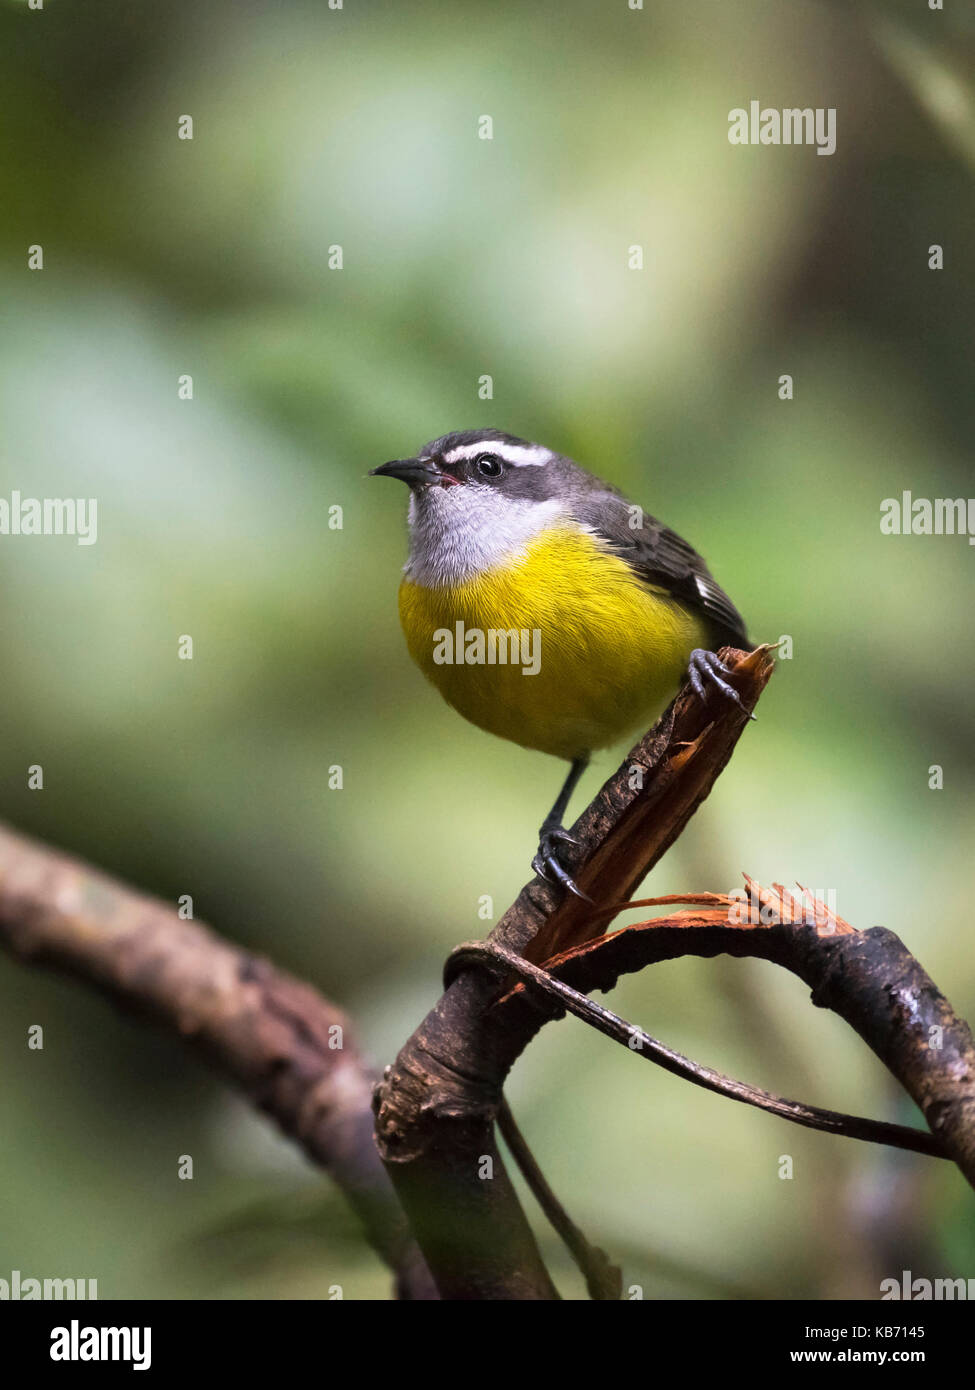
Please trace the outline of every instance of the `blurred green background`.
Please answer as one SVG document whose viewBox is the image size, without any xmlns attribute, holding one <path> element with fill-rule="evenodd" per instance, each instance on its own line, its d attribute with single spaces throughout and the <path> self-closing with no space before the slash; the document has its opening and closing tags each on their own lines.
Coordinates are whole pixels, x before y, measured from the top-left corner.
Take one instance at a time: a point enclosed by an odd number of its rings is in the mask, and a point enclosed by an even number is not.
<svg viewBox="0 0 975 1390">
<path fill-rule="evenodd" d="M 198 917 L 315 983 L 352 1013 L 371 1057 L 385 1064 L 439 994 L 440 963 L 454 943 L 488 931 L 477 904 L 489 894 L 499 916 L 525 880 L 538 826 L 564 769 L 464 725 L 409 664 L 394 601 L 405 548 L 405 490 L 364 474 L 443 431 L 492 424 L 563 450 L 612 480 L 701 549 L 761 640 L 795 640 L 720 784 L 645 891 L 731 890 L 742 872 L 832 891 L 842 917 L 898 931 L 964 1014 L 975 1015 L 975 959 L 970 938 L 974 554 L 963 537 L 882 537 L 882 498 L 967 496 L 972 489 L 973 19 L 909 4 L 656 3 L 389 4 L 171 0 L 166 6 L 6 2 L 0 9 L 1 494 L 97 497 L 99 539 L 0 537 L 3 818 L 169 900 L 192 893 Z M 0 1275 L 97 1277 L 101 1297 L 189 1297 L 388 1296 L 389 1278 L 322 1177 L 171 1039 L 121 1017 L 79 987 L 1 960 Z M 951 1166 L 805 1132 L 647 1069 L 570 1019 L 546 1029 L 515 1070 L 508 1094 L 542 1166 L 574 1217 L 652 1297 L 877 1295 L 880 1278 L 902 1271 L 975 1278 L 975 1206 Z M 612 1006 L 695 1058 L 791 1097 L 904 1122 L 918 1118 L 862 1043 L 783 972 L 752 962 L 686 960 L 625 980 Z M 729 145 L 728 111 L 755 98 L 767 106 L 836 107 L 837 152 Z M 614 770 L 622 748 L 597 759 L 576 807 Z M 538 1222 L 565 1293 L 582 1287 Z M 31 1023 L 45 1025 L 45 1051 L 26 1050 Z M 176 1180 L 179 1154 L 195 1156 L 194 1181 Z M 27 271 L 29 245 L 44 245 L 44 271 Z M 930 244 L 945 246 L 945 270 L 928 270 Z M 44 791 L 25 786 L 32 763 L 44 765 Z M 180 634 L 194 637 L 193 661 L 176 659 Z M 644 271 L 627 269 L 630 245 L 644 246 Z M 778 399 L 780 374 L 794 376 L 795 400 Z M 928 790 L 930 765 L 944 766 L 944 790 Z M 494 140 L 476 138 L 480 115 L 493 116 Z M 194 140 L 176 138 L 181 115 L 193 115 Z M 477 399 L 482 374 L 494 377 L 494 400 Z M 344 767 L 344 789 L 328 790 L 330 765 Z"/>
</svg>

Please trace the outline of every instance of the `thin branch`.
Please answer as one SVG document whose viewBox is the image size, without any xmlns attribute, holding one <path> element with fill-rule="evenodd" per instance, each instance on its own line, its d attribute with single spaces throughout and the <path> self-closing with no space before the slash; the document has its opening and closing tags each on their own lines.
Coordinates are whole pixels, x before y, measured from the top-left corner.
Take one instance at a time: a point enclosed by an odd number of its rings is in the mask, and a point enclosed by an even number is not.
<svg viewBox="0 0 975 1390">
<path fill-rule="evenodd" d="M 471 965 L 501 966 L 520 976 L 524 982 L 557 1002 L 560 1014 L 565 1010 L 637 1055 L 702 1088 L 762 1110 L 803 1127 L 947 1159 L 948 1155 L 940 1139 L 926 1131 L 825 1109 L 786 1099 L 726 1076 L 675 1051 L 563 982 L 556 974 L 527 962 L 502 948 L 472 942 L 455 949 L 448 961 L 452 975 Z"/>
<path fill-rule="evenodd" d="M 806 921 L 796 903 L 778 884 L 765 889 L 746 879 L 753 906 L 760 909 L 764 919 L 756 923 L 729 922 L 727 911 L 688 912 L 636 924 L 569 950 L 547 961 L 543 973 L 572 990 L 573 997 L 584 998 L 593 990 L 611 990 L 621 974 L 636 972 L 647 965 L 688 955 L 711 957 L 720 954 L 764 959 L 790 970 L 812 988 L 812 1003 L 836 1012 L 862 1037 L 922 1110 L 935 1142 L 923 1148 L 919 1131 L 884 1125 L 886 1135 L 856 1134 L 889 1143 L 895 1135 L 919 1140 L 897 1145 L 951 1158 L 975 1187 L 975 1043 L 970 1030 L 895 934 L 878 926 L 862 933 L 829 914 Z M 497 1025 L 512 1039 L 519 1034 L 525 1047 L 545 1020 L 519 985 L 496 1001 Z M 515 963 L 505 957 L 505 966 L 515 973 Z M 874 1125 L 878 1122 L 854 1120 L 857 1125 Z M 523 962 L 518 972 L 529 974 Z"/>
<path fill-rule="evenodd" d="M 592 1245 L 567 1214 L 545 1178 L 516 1122 L 507 1103 L 503 1098 L 498 1111 L 498 1127 L 523 1176 L 547 1218 L 566 1246 L 584 1277 L 590 1297 L 597 1301 L 617 1301 L 621 1298 L 622 1282 L 621 1270 L 611 1263 L 603 1250 Z"/>
</svg>

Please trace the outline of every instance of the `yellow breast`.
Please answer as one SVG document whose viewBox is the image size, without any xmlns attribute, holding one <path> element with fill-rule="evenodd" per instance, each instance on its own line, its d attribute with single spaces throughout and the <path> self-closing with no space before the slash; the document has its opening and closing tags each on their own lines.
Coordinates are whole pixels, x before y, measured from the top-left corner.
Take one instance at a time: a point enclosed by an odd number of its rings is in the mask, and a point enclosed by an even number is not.
<svg viewBox="0 0 975 1390">
<path fill-rule="evenodd" d="M 399 595 L 400 617 L 412 657 L 452 707 L 475 725 L 524 746 L 568 758 L 608 745 L 650 721 L 679 688 L 691 650 L 708 643 L 707 622 L 639 581 L 625 562 L 608 551 L 598 540 L 573 527 L 561 526 L 540 533 L 517 558 L 456 585 L 426 588 L 404 578 Z M 512 632 L 520 635 L 515 655 L 511 638 L 491 641 L 491 634 Z"/>
</svg>

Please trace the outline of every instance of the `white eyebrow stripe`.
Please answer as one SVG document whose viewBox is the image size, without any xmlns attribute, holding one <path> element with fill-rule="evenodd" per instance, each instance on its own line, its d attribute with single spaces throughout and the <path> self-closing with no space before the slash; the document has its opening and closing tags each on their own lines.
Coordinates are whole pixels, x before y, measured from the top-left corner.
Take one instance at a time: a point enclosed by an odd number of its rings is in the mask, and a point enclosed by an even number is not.
<svg viewBox="0 0 975 1390">
<path fill-rule="evenodd" d="M 455 447 L 443 456 L 444 463 L 450 464 L 475 457 L 482 453 L 490 453 L 496 455 L 511 466 L 543 466 L 551 456 L 550 451 L 539 445 L 522 446 L 486 439 L 472 444 Z"/>
</svg>

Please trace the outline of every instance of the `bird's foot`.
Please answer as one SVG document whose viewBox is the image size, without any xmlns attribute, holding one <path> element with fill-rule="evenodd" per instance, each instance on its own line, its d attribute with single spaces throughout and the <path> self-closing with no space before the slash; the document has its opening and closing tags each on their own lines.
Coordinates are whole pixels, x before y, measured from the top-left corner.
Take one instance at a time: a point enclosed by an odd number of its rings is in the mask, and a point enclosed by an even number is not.
<svg viewBox="0 0 975 1390">
<path fill-rule="evenodd" d="M 750 720 L 755 720 L 756 716 L 747 710 L 738 691 L 725 679 L 730 673 L 729 668 L 723 663 L 715 652 L 704 649 L 694 649 L 690 655 L 688 667 L 688 679 L 695 693 L 703 704 L 708 704 L 709 689 L 718 689 L 724 697 L 732 700 L 747 714 Z"/>
<path fill-rule="evenodd" d="M 560 862 L 557 852 L 558 844 L 578 844 L 577 840 L 559 823 L 546 821 L 540 829 L 538 850 L 532 861 L 532 868 L 541 877 L 547 881 L 557 883 L 584 901 L 589 902 L 594 901 L 579 888 Z"/>
</svg>

